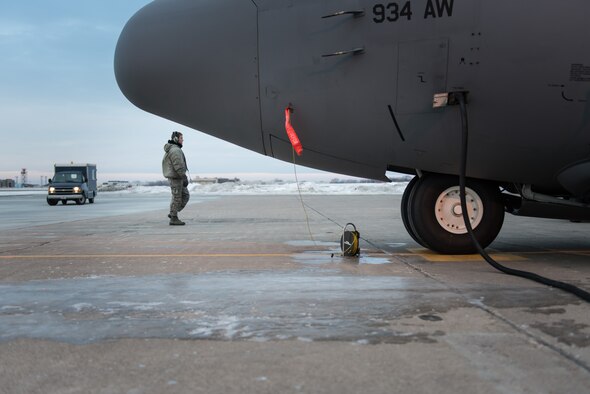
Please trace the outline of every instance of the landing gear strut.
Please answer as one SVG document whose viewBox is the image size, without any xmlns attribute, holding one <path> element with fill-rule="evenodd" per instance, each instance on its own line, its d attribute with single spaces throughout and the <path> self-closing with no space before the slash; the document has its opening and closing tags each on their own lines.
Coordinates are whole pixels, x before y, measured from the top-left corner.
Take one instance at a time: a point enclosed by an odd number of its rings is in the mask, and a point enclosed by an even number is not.
<svg viewBox="0 0 590 394">
<path fill-rule="evenodd" d="M 429 249 L 444 254 L 468 254 L 477 252 L 468 234 L 464 224 L 460 202 L 459 181 L 458 177 L 436 174 L 426 174 L 421 177 L 415 177 L 408 185 L 402 198 L 402 220 L 408 232 L 416 242 Z M 502 226 L 504 218 L 504 207 L 499 189 L 493 183 L 469 179 L 466 186 L 467 208 L 469 212 L 470 221 L 476 237 L 484 249 L 496 238 Z"/>
</svg>

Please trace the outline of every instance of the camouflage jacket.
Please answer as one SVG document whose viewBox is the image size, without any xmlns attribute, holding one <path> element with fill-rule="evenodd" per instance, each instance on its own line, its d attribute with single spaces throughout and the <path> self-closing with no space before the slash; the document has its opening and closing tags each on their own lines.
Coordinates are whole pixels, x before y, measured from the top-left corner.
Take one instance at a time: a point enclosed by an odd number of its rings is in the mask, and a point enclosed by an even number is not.
<svg viewBox="0 0 590 394">
<path fill-rule="evenodd" d="M 177 179 L 182 179 L 185 177 L 187 170 L 186 160 L 183 152 L 180 146 L 176 144 L 172 143 L 166 143 L 164 147 L 165 154 L 162 161 L 162 170 L 164 177 L 168 178 Z"/>
</svg>

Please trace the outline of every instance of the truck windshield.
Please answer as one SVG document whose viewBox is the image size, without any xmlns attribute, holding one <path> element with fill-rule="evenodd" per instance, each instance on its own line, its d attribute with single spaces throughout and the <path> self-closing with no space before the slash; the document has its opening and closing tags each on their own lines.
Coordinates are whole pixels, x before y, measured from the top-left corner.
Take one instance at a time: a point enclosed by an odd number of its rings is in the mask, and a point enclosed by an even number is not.
<svg viewBox="0 0 590 394">
<path fill-rule="evenodd" d="M 53 181 L 54 182 L 58 183 L 59 182 L 69 182 L 78 183 L 82 182 L 83 177 L 81 173 L 77 172 L 60 172 L 55 174 Z"/>
</svg>

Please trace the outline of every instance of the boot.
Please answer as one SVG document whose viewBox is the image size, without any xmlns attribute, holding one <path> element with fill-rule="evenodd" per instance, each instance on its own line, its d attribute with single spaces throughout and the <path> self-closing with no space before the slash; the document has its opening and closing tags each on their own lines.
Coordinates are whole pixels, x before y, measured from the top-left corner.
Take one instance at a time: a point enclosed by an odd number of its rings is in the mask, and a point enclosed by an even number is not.
<svg viewBox="0 0 590 394">
<path fill-rule="evenodd" d="M 185 222 L 181 221 L 177 216 L 171 216 L 169 224 L 172 225 L 185 225 Z"/>
</svg>

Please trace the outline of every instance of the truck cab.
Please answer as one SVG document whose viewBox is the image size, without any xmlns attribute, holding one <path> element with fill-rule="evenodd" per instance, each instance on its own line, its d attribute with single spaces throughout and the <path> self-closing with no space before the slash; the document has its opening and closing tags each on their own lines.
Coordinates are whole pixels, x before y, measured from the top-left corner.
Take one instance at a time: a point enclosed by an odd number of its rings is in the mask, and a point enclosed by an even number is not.
<svg viewBox="0 0 590 394">
<path fill-rule="evenodd" d="M 92 204 L 97 194 L 96 164 L 72 164 L 54 164 L 54 178 L 49 180 L 47 199 L 48 204 L 53 206 L 61 201 L 63 205 L 70 201 L 74 201 L 77 205 L 85 204 L 87 200 Z"/>
</svg>

